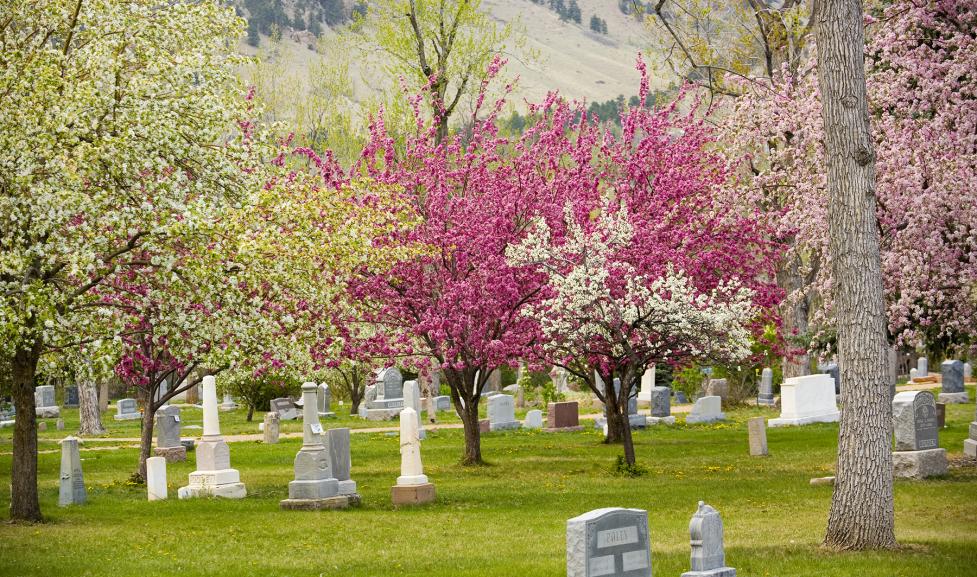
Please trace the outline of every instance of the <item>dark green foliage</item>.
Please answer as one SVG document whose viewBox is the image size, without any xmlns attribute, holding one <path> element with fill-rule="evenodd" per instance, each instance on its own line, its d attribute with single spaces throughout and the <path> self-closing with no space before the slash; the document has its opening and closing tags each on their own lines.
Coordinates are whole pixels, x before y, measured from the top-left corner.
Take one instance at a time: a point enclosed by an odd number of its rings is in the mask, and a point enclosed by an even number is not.
<svg viewBox="0 0 977 577">
<path fill-rule="evenodd" d="M 255 20 L 249 20 L 248 24 L 247 35 L 247 42 L 250 46 L 257 47 L 260 45 L 260 36 L 257 23 Z"/>
<path fill-rule="evenodd" d="M 595 14 L 591 17 L 589 25 L 591 30 L 604 35 L 608 34 L 607 22 Z"/>
<path fill-rule="evenodd" d="M 318 0 L 322 10 L 322 18 L 328 25 L 333 26 L 343 23 L 348 20 L 344 4 L 342 0 Z"/>
</svg>

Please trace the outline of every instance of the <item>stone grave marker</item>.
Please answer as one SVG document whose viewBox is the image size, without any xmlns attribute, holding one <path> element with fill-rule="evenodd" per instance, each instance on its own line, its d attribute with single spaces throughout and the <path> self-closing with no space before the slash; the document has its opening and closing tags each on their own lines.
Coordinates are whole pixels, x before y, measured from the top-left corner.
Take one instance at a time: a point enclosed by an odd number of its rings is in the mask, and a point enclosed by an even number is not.
<svg viewBox="0 0 977 577">
<path fill-rule="evenodd" d="M 838 363 L 830 363 L 818 367 L 820 373 L 828 375 L 833 379 L 834 389 L 836 395 L 841 393 L 841 388 L 840 369 Z"/>
<path fill-rule="evenodd" d="M 418 435 L 417 422 L 417 416 L 411 407 L 407 407 L 402 410 L 400 417 L 400 436 L 401 474 L 397 479 L 397 483 L 391 489 L 392 502 L 395 506 L 404 505 L 413 505 L 431 502 L 435 499 L 435 487 L 423 472 L 423 468 L 420 449 L 421 443 Z"/>
<path fill-rule="evenodd" d="M 761 371 L 761 379 L 759 387 L 758 401 L 758 405 L 773 406 L 775 402 L 773 391 L 773 372 L 771 368 L 767 367 Z"/>
<path fill-rule="evenodd" d="M 920 378 L 928 377 L 928 357 L 919 357 L 917 361 L 917 377 Z"/>
<path fill-rule="evenodd" d="M 180 407 L 173 405 L 166 405 L 157 410 L 156 414 L 157 446 L 154 450 L 154 454 L 164 458 L 169 462 L 181 462 L 186 460 L 186 449 L 181 442 L 181 426 Z"/>
<path fill-rule="evenodd" d="M 523 428 L 528 429 L 541 429 L 543 425 L 542 415 L 542 411 L 538 410 L 531 410 L 527 412 L 525 420 L 523 424 Z"/>
<path fill-rule="evenodd" d="M 269 412 L 265 414 L 263 422 L 263 439 L 265 444 L 275 444 L 279 442 L 280 426 L 280 418 L 278 412 Z"/>
<path fill-rule="evenodd" d="M 735 577 L 737 570 L 725 566 L 725 559 L 723 537 L 723 525 L 719 513 L 713 508 L 700 501 L 696 512 L 692 518 L 689 525 L 691 548 L 691 571 L 683 573 L 681 577 Z"/>
<path fill-rule="evenodd" d="M 939 401 L 943 403 L 952 404 L 962 404 L 969 402 L 969 396 L 964 387 L 964 367 L 962 362 L 958 360 L 946 360 L 941 365 L 941 392 L 939 395 Z"/>
<path fill-rule="evenodd" d="M 836 422 L 841 418 L 837 405 L 834 382 L 830 376 L 825 374 L 816 374 L 786 379 L 781 387 L 781 414 L 779 418 L 771 419 L 768 424 L 771 427 L 802 425 L 819 422 Z"/>
<path fill-rule="evenodd" d="M 686 423 L 690 424 L 701 423 L 707 423 L 725 420 L 725 416 L 721 409 L 721 398 L 718 396 L 704 396 L 696 400 L 691 411 L 686 418 Z"/>
<path fill-rule="evenodd" d="M 60 417 L 60 407 L 56 406 L 55 395 L 55 388 L 51 385 L 45 385 L 35 388 L 35 410 L 37 418 L 56 418 Z"/>
<path fill-rule="evenodd" d="M 116 404 L 117 411 L 113 419 L 117 421 L 134 420 L 141 418 L 141 414 L 139 413 L 136 399 L 127 398 L 118 400 Z"/>
<path fill-rule="evenodd" d="M 350 428 L 336 428 L 328 430 L 330 456 L 333 475 L 338 481 L 338 493 L 348 497 L 351 505 L 358 505 L 361 501 L 361 497 L 358 493 L 356 482 L 351 479 L 351 465 Z"/>
<path fill-rule="evenodd" d="M 490 431 L 497 431 L 521 428 L 521 424 L 515 418 L 515 407 L 513 397 L 503 394 L 499 394 L 493 396 L 488 399 L 488 415 L 490 423 Z"/>
<path fill-rule="evenodd" d="M 70 435 L 61 441 L 62 450 L 60 471 L 59 506 L 63 507 L 71 505 L 85 504 L 87 500 L 87 495 L 84 483 L 79 447 L 79 440 Z"/>
<path fill-rule="evenodd" d="M 751 456 L 767 456 L 768 452 L 766 432 L 766 425 L 765 418 L 760 417 L 752 418 L 748 421 L 749 447 Z"/>
<path fill-rule="evenodd" d="M 652 577 L 652 570 L 647 512 L 639 509 L 604 508 L 591 511 L 567 521 L 567 577 Z"/>
<path fill-rule="evenodd" d="M 78 386 L 73 385 L 65 387 L 65 395 L 64 406 L 70 408 L 77 408 L 79 405 L 79 390 Z"/>
<path fill-rule="evenodd" d="M 939 448 L 938 437 L 939 429 L 934 396 L 929 391 L 906 391 L 897 394 L 892 401 L 895 438 L 895 450 L 893 454 L 893 474 L 898 478 L 922 479 L 928 477 L 946 474 L 948 466 L 945 449 Z"/>
<path fill-rule="evenodd" d="M 149 501 L 162 500 L 166 500 L 168 496 L 166 465 L 167 461 L 165 457 L 157 456 L 146 459 L 147 473 L 147 477 L 146 481 Z"/>
<path fill-rule="evenodd" d="M 299 417 L 299 412 L 293 400 L 287 397 L 283 397 L 270 400 L 270 411 L 278 414 L 279 420 L 295 420 Z"/>
<path fill-rule="evenodd" d="M 562 431 L 583 430 L 579 423 L 579 406 L 577 401 L 571 402 L 563 402 L 549 403 L 547 409 L 547 426 L 545 430 L 549 432 Z"/>
<path fill-rule="evenodd" d="M 318 385 L 316 399 L 318 416 L 322 418 L 330 418 L 335 417 L 335 413 L 331 409 L 331 391 L 327 383 L 322 383 Z"/>
<path fill-rule="evenodd" d="M 671 415 L 671 394 L 672 392 L 670 387 L 662 387 L 654 386 L 649 393 L 650 403 L 650 412 L 651 416 L 647 419 L 650 424 L 675 424 L 675 417 Z"/>
<path fill-rule="evenodd" d="M 970 457 L 977 458 L 977 414 L 975 414 L 974 421 L 971 422 L 969 426 L 969 433 L 968 438 L 964 440 L 964 453 Z"/>
</svg>

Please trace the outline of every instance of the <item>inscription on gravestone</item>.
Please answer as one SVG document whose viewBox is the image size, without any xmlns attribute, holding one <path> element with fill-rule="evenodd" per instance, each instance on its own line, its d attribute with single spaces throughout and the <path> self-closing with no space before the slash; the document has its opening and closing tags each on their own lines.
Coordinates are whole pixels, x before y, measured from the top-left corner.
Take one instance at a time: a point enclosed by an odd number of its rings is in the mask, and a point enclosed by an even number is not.
<svg viewBox="0 0 977 577">
<path fill-rule="evenodd" d="M 915 419 L 914 425 L 917 449 L 929 449 L 938 447 L 938 432 L 939 428 L 935 403 L 932 395 L 917 395 L 913 404 Z"/>
<path fill-rule="evenodd" d="M 651 562 L 646 511 L 635 509 L 607 508 L 595 510 L 569 520 L 567 524 L 567 577 L 651 577 Z"/>
</svg>

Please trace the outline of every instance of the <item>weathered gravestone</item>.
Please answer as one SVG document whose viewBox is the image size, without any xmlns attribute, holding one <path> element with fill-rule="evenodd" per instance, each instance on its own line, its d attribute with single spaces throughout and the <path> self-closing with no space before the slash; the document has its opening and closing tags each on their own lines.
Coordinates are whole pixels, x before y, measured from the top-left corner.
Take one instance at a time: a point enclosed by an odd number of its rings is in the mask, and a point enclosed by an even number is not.
<svg viewBox="0 0 977 577">
<path fill-rule="evenodd" d="M 167 405 L 156 411 L 157 446 L 154 451 L 155 455 L 162 457 L 169 462 L 181 462 L 186 460 L 186 448 L 182 445 L 180 436 L 181 430 L 180 407 L 173 405 Z"/>
<path fill-rule="evenodd" d="M 749 419 L 748 424 L 749 446 L 751 456 L 767 456 L 768 454 L 766 431 L 766 423 L 764 417 L 757 417 Z"/>
<path fill-rule="evenodd" d="M 671 415 L 671 387 L 657 387 L 652 387 L 649 395 L 651 416 L 647 419 L 650 424 L 675 424 L 675 417 Z"/>
<path fill-rule="evenodd" d="M 361 502 L 361 498 L 357 491 L 357 486 L 355 481 L 351 479 L 351 465 L 350 428 L 337 428 L 328 430 L 329 449 L 333 475 L 338 481 L 338 493 L 348 497 L 351 505 L 357 505 Z"/>
<path fill-rule="evenodd" d="M 639 509 L 604 508 L 591 511 L 567 521 L 567 577 L 652 577 L 652 571 L 647 512 Z"/>
<path fill-rule="evenodd" d="M 415 380 L 405 381 L 403 388 L 403 398 L 404 406 L 414 409 L 418 422 L 418 435 L 421 440 L 426 439 L 426 432 L 423 426 L 422 411 L 419 383 Z"/>
<path fill-rule="evenodd" d="M 488 399 L 488 414 L 490 425 L 490 431 L 496 431 L 513 429 L 517 429 L 522 426 L 515 418 L 515 409 L 513 397 L 503 394 L 499 394 L 493 396 Z"/>
<path fill-rule="evenodd" d="M 116 405 L 117 411 L 114 416 L 114 420 L 119 421 L 139 419 L 141 416 L 138 410 L 136 399 L 127 398 L 118 400 Z"/>
<path fill-rule="evenodd" d="M 247 492 L 245 486 L 240 480 L 239 471 L 231 468 L 230 451 L 220 432 L 219 412 L 216 388 L 216 379 L 212 374 L 204 377 L 202 382 L 203 434 L 197 444 L 195 452 L 196 462 L 196 470 L 189 474 L 189 485 L 179 488 L 178 495 L 180 499 L 207 497 L 219 497 L 237 499 L 244 498 Z"/>
<path fill-rule="evenodd" d="M 773 391 L 773 372 L 771 368 L 767 367 L 761 371 L 761 379 L 759 387 L 759 392 L 757 401 L 758 405 L 773 406 L 775 402 Z"/>
<path fill-rule="evenodd" d="M 37 418 L 56 418 L 60 416 L 60 407 L 57 406 L 55 400 L 55 388 L 51 385 L 44 385 L 36 388 L 35 393 L 35 409 Z"/>
<path fill-rule="evenodd" d="M 160 456 L 156 457 L 151 457 L 146 460 L 147 474 L 146 482 L 149 501 L 162 500 L 166 500 L 168 496 L 168 492 L 166 470 L 166 458 Z"/>
<path fill-rule="evenodd" d="M 835 388 L 832 378 L 825 374 L 817 374 L 785 379 L 781 387 L 781 417 L 769 421 L 769 427 L 801 425 L 819 422 L 837 422 L 840 418 L 840 412 L 837 407 Z"/>
<path fill-rule="evenodd" d="M 691 548 L 691 571 L 683 573 L 681 577 L 735 577 L 736 569 L 725 566 L 725 559 L 723 537 L 723 525 L 719 513 L 713 508 L 700 501 L 696 512 L 692 518 L 689 525 Z"/>
<path fill-rule="evenodd" d="M 404 383 L 401 372 L 395 367 L 389 367 L 379 371 L 375 378 L 373 394 L 368 396 L 365 401 L 366 410 L 362 412 L 363 416 L 369 420 L 390 420 L 397 416 L 404 407 L 404 395 L 403 391 Z"/>
<path fill-rule="evenodd" d="M 70 408 L 77 408 L 79 405 L 79 390 L 78 386 L 73 385 L 65 387 L 65 393 L 64 406 Z"/>
<path fill-rule="evenodd" d="M 303 443 L 294 460 L 294 469 L 295 479 L 288 484 L 288 498 L 280 502 L 280 508 L 290 510 L 313 510 L 343 508 L 349 505 L 348 497 L 338 495 L 338 481 L 332 474 L 330 450 L 326 446 L 329 438 L 324 432 L 318 417 L 317 396 L 318 385 L 313 382 L 307 382 L 302 385 L 303 409 Z"/>
<path fill-rule="evenodd" d="M 941 392 L 939 395 L 939 401 L 943 403 L 952 404 L 961 404 L 966 403 L 970 400 L 968 394 L 964 388 L 964 370 L 963 363 L 958 360 L 946 360 L 941 365 Z"/>
<path fill-rule="evenodd" d="M 686 423 L 690 424 L 701 423 L 707 423 L 724 420 L 725 416 L 721 409 L 721 398 L 718 396 L 705 396 L 697 399 L 686 419 Z"/>
<path fill-rule="evenodd" d="M 61 441 L 62 450 L 60 471 L 59 506 L 63 507 L 73 505 L 87 503 L 87 494 L 85 489 L 79 449 L 79 439 L 69 436 Z"/>
<path fill-rule="evenodd" d="M 265 444 L 275 444 L 279 442 L 280 426 L 280 418 L 278 412 L 269 412 L 265 414 L 263 424 L 263 439 Z"/>
<path fill-rule="evenodd" d="M 322 418 L 328 418 L 335 417 L 335 413 L 331 409 L 331 391 L 329 386 L 325 383 L 318 384 L 316 399 L 318 416 Z"/>
<path fill-rule="evenodd" d="M 938 424 L 934 397 L 929 391 L 905 391 L 897 394 L 892 401 L 895 438 L 895 450 L 893 454 L 893 474 L 898 478 L 922 479 L 927 477 L 943 475 L 947 472 L 946 450 L 938 447 Z"/>
<path fill-rule="evenodd" d="M 421 444 L 418 434 L 417 423 L 417 416 L 411 407 L 405 407 L 400 414 L 400 436 L 401 474 L 397 479 L 397 483 L 391 489 L 392 502 L 395 506 L 404 505 L 413 505 L 431 502 L 435 499 L 435 486 L 429 482 L 428 477 L 424 474 L 420 450 Z"/>
<path fill-rule="evenodd" d="M 434 402 L 435 408 L 437 412 L 445 412 L 451 410 L 451 400 L 449 396 L 443 395 L 438 396 L 434 397 Z"/>
<path fill-rule="evenodd" d="M 841 388 L 840 369 L 838 363 L 827 363 L 829 364 L 822 365 L 818 367 L 820 373 L 828 375 L 833 379 L 834 389 L 836 395 L 841 393 Z"/>
<path fill-rule="evenodd" d="M 969 434 L 968 438 L 964 440 L 964 453 L 970 457 L 977 458 L 977 414 L 975 414 L 974 421 L 971 422 L 969 426 Z"/>
<path fill-rule="evenodd" d="M 542 415 L 542 411 L 538 410 L 531 410 L 527 412 L 525 420 L 523 424 L 523 428 L 528 429 L 541 429 L 543 424 Z"/>
<path fill-rule="evenodd" d="M 928 377 L 928 361 L 927 357 L 919 357 L 917 361 L 917 377 L 920 378 Z"/>
<path fill-rule="evenodd" d="M 583 430 L 579 423 L 579 410 L 577 401 L 571 402 L 565 402 L 549 403 L 547 409 L 547 426 L 545 430 L 549 432 L 562 431 Z"/>
<path fill-rule="evenodd" d="M 295 420 L 299 417 L 299 412 L 294 402 L 291 398 L 284 397 L 270 400 L 270 411 L 278 414 L 279 420 Z"/>
</svg>

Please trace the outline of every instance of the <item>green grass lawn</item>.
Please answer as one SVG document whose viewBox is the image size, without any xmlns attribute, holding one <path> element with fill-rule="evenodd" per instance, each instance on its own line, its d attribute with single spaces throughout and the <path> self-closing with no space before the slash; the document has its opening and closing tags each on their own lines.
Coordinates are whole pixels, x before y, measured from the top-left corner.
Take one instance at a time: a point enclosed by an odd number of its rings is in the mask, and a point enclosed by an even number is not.
<svg viewBox="0 0 977 577">
<path fill-rule="evenodd" d="M 136 575 L 415 576 L 565 576 L 565 522 L 570 518 L 597 507 L 635 507 L 649 510 L 654 575 L 676 577 L 689 568 L 688 522 L 701 498 L 724 515 L 727 561 L 742 576 L 971 576 L 977 572 L 977 464 L 962 460 L 962 443 L 974 414 L 974 404 L 950 406 L 941 441 L 954 463 L 946 479 L 896 483 L 897 534 L 902 549 L 883 553 L 835 553 L 820 549 L 832 488 L 809 486 L 809 478 L 833 474 L 838 428 L 832 424 L 767 430 L 771 457 L 749 458 L 745 420 L 753 415 L 774 413 L 757 408 L 734 411 L 728 424 L 653 428 L 635 433 L 638 459 L 649 471 L 640 478 L 623 478 L 610 473 L 620 448 L 602 445 L 596 432 L 549 434 L 538 432 L 493 433 L 483 438 L 483 454 L 492 463 L 484 468 L 458 466 L 463 438 L 460 430 L 431 431 L 423 446 L 426 472 L 437 487 L 438 501 L 420 508 L 395 510 L 390 504 L 390 488 L 399 473 L 398 439 L 378 432 L 352 435 L 353 475 L 363 496 L 363 507 L 346 511 L 282 512 L 278 507 L 292 477 L 292 460 L 301 443 L 293 438 L 273 446 L 251 441 L 231 444 L 232 467 L 238 468 L 250 494 L 242 501 L 172 499 L 193 468 L 192 462 L 169 466 L 170 501 L 149 503 L 144 488 L 126 484 L 138 454 L 133 447 L 97 451 L 91 442 L 82 453 L 89 505 L 57 508 L 59 454 L 52 452 L 40 455 L 41 500 L 47 522 L 33 527 L 0 523 L 0 574 L 13 576 Z M 9 486 L 10 429 L 0 431 L 0 486 Z M 225 432 L 233 432 L 242 415 L 221 413 Z M 9 494 L 0 492 L 0 517 L 7 516 Z"/>
</svg>

